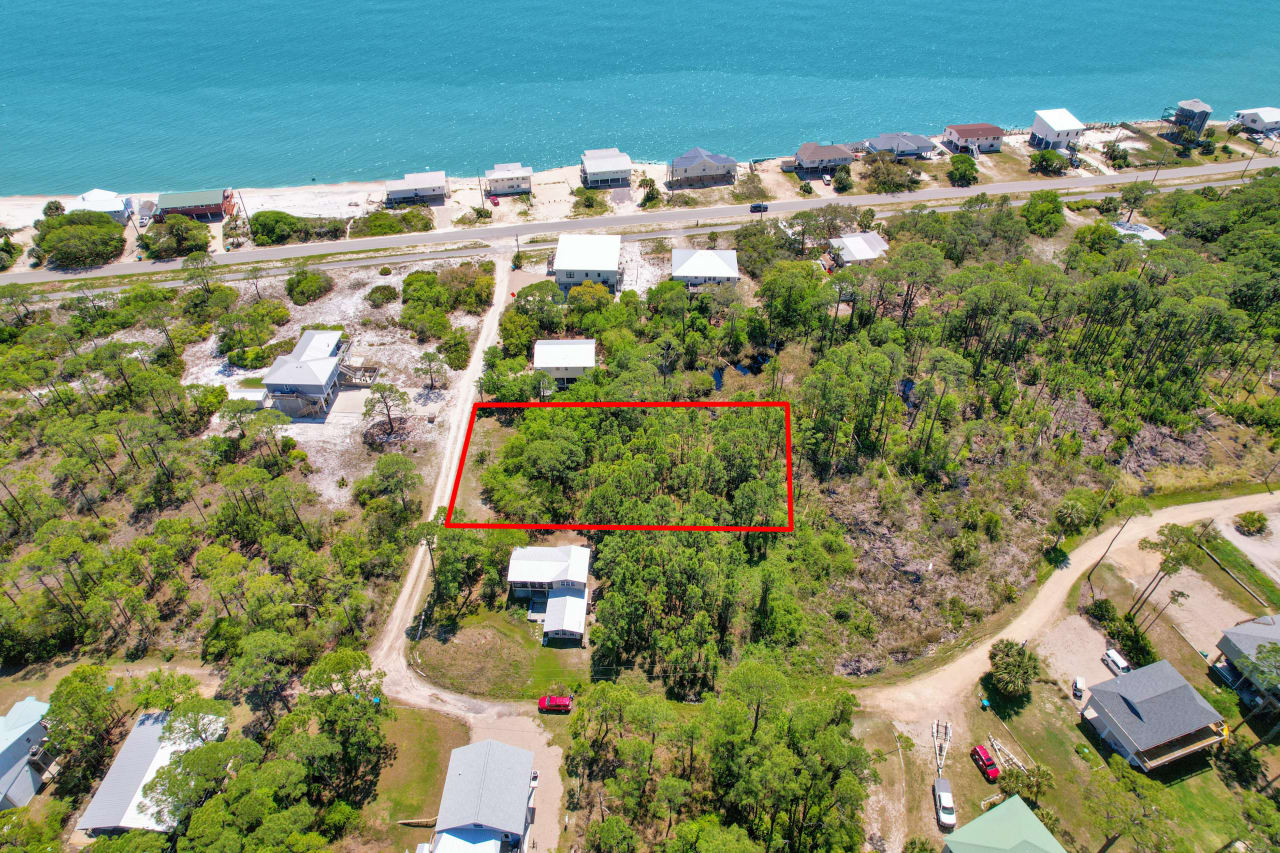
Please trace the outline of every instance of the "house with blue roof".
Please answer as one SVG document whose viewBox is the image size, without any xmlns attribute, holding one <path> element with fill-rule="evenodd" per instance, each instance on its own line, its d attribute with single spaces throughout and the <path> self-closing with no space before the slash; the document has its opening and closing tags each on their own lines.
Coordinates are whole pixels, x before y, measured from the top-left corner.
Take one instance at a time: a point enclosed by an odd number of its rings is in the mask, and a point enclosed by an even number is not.
<svg viewBox="0 0 1280 853">
<path fill-rule="evenodd" d="M 0 811 L 25 806 L 41 788 L 43 775 L 50 761 L 43 748 L 47 733 L 42 721 L 50 705 L 31 696 L 15 703 L 5 716 L 0 719 Z"/>
</svg>

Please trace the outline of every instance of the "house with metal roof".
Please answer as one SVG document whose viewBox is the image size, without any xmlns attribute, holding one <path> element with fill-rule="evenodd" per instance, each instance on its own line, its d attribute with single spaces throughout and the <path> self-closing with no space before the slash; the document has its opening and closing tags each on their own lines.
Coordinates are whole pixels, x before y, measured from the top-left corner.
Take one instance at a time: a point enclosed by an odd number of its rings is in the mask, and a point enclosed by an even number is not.
<svg viewBox="0 0 1280 853">
<path fill-rule="evenodd" d="M 496 164 L 493 169 L 486 170 L 485 175 L 486 190 L 489 195 L 501 195 L 531 193 L 532 187 L 533 169 L 518 162 L 513 163 Z"/>
<path fill-rule="evenodd" d="M 544 637 L 582 641 L 585 634 L 590 550 L 581 546 L 568 545 L 555 547 L 532 546 L 513 549 L 509 562 L 508 579 L 512 597 L 518 599 L 529 598 L 529 619 L 542 622 Z"/>
<path fill-rule="evenodd" d="M 796 171 L 805 172 L 832 172 L 841 165 L 851 165 L 855 158 L 853 150 L 850 146 L 841 144 L 822 144 L 811 142 L 806 142 L 799 147 L 795 156 Z"/>
<path fill-rule="evenodd" d="M 1015 794 L 974 819 L 952 831 L 945 839 L 943 853 L 1066 853 L 1065 849 L 1047 829 L 1027 804 Z"/>
<path fill-rule="evenodd" d="M 93 189 L 68 202 L 64 206 L 67 211 L 79 210 L 86 210 L 105 213 L 121 224 L 125 224 L 134 212 L 134 202 L 132 198 L 121 196 L 111 191 L 100 189 Z"/>
<path fill-rule="evenodd" d="M 1134 766 L 1148 771 L 1221 742 L 1226 738 L 1226 727 L 1222 718 L 1167 660 L 1162 660 L 1093 686 L 1090 697 L 1082 713 L 1101 738 Z"/>
<path fill-rule="evenodd" d="M 1118 220 L 1109 223 L 1120 235 L 1122 239 L 1127 239 L 1131 241 L 1146 242 L 1164 241 L 1166 236 L 1156 229 L 1146 224 L 1129 222 Z"/>
<path fill-rule="evenodd" d="M 402 179 L 388 180 L 385 185 L 386 204 L 390 206 L 403 204 L 442 203 L 448 195 L 448 185 L 446 173 L 441 170 L 405 174 Z"/>
<path fill-rule="evenodd" d="M 154 806 L 143 794 L 143 787 L 179 754 L 200 745 L 199 740 L 183 741 L 164 736 L 164 725 L 170 714 L 166 711 L 153 711 L 141 715 L 130 732 L 102 782 L 76 825 L 76 829 L 92 835 L 118 833 L 136 829 L 160 832 L 172 832 L 174 825 L 156 814 Z"/>
<path fill-rule="evenodd" d="M 596 366 L 596 340 L 589 339 L 552 340 L 535 340 L 533 351 L 533 370 L 548 373 L 562 389 L 570 382 L 583 376 L 589 370 Z"/>
<path fill-rule="evenodd" d="M 1176 107 L 1167 112 L 1166 116 L 1174 125 L 1190 129 L 1199 137 L 1203 132 L 1210 118 L 1212 111 L 1212 107 L 1198 98 L 1179 101 Z"/>
<path fill-rule="evenodd" d="M 854 147 L 873 154 L 880 153 L 891 154 L 895 159 L 920 158 L 929 156 L 935 149 L 933 140 L 918 134 L 902 132 L 884 134 L 857 142 Z"/>
<path fill-rule="evenodd" d="M 1084 125 L 1066 109 L 1057 108 L 1036 111 L 1031 130 L 1029 142 L 1032 147 L 1041 149 L 1060 148 L 1075 144 L 1081 136 L 1085 129 Z"/>
<path fill-rule="evenodd" d="M 989 123 L 971 123 L 969 124 L 955 124 L 946 126 L 943 139 L 944 144 L 958 152 L 981 153 L 1001 151 L 1004 130 L 997 126 Z"/>
<path fill-rule="evenodd" d="M 236 210 L 233 191 L 229 188 L 218 190 L 207 190 L 187 192 L 170 192 L 158 194 L 155 211 L 155 219 L 162 222 L 167 215 L 181 215 L 196 219 L 233 216 Z"/>
<path fill-rule="evenodd" d="M 1233 118 L 1246 128 L 1257 132 L 1268 133 L 1280 131 L 1280 108 L 1272 107 L 1260 107 L 1236 111 Z"/>
<path fill-rule="evenodd" d="M 1262 680 L 1256 673 L 1250 678 L 1253 668 L 1252 663 L 1261 648 L 1272 645 L 1280 645 L 1280 618 L 1271 614 L 1251 620 L 1245 621 L 1224 630 L 1216 646 L 1219 652 L 1211 664 L 1231 688 L 1244 693 L 1249 693 L 1270 704 L 1280 707 L 1280 684 L 1256 683 L 1255 679 Z"/>
<path fill-rule="evenodd" d="M 42 787 L 44 775 L 52 761 L 43 749 L 48 734 L 42 722 L 50 706 L 31 696 L 15 703 L 0 720 L 0 811 L 25 806 Z"/>
<path fill-rule="evenodd" d="M 700 147 L 695 147 L 670 161 L 668 167 L 668 186 L 697 184 L 697 185 L 721 182 L 734 182 L 736 175 L 738 162 L 733 158 L 723 154 L 714 154 Z"/>
<path fill-rule="evenodd" d="M 520 850 L 531 821 L 535 788 L 532 781 L 534 753 L 494 740 L 485 740 L 452 750 L 430 849 L 431 853 L 501 853 Z"/>
<path fill-rule="evenodd" d="M 612 293 L 616 293 L 620 283 L 622 273 L 620 265 L 621 239 L 619 235 L 563 234 L 559 237 L 553 260 L 554 278 L 561 290 L 566 293 L 572 288 L 589 281 L 597 282 L 605 286 Z"/>
<path fill-rule="evenodd" d="M 736 283 L 741 279 L 737 261 L 737 252 L 733 250 L 699 249 L 672 249 L 672 279 L 683 282 L 692 289 L 707 284 Z"/>
<path fill-rule="evenodd" d="M 343 340 L 342 332 L 326 330 L 308 330 L 303 333 L 292 351 L 277 358 L 268 370 L 263 381 L 277 408 L 293 417 L 322 416 L 329 411 L 340 388 L 341 368 L 349 343 Z"/>
<path fill-rule="evenodd" d="M 889 247 L 887 242 L 878 232 L 859 232 L 842 235 L 830 241 L 831 257 L 839 267 L 854 263 L 868 263 L 886 254 Z"/>
<path fill-rule="evenodd" d="M 633 165 L 630 157 L 616 148 L 606 149 L 592 149 L 584 151 L 581 157 L 581 166 L 580 173 L 582 185 L 589 188 L 610 187 L 629 187 Z"/>
</svg>

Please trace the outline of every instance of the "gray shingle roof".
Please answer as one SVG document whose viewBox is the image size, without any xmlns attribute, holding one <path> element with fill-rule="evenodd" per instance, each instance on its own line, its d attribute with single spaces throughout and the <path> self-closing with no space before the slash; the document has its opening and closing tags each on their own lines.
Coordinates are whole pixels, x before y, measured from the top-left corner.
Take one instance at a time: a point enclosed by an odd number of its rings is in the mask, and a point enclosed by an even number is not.
<svg viewBox="0 0 1280 853">
<path fill-rule="evenodd" d="M 831 159 L 852 158 L 852 152 L 848 146 L 840 144 L 825 145 L 813 142 L 806 142 L 800 146 L 797 152 L 797 159 Z"/>
<path fill-rule="evenodd" d="M 486 740 L 452 750 L 436 826 L 437 832 L 455 828 L 469 828 L 478 825 L 523 836 L 525 829 L 533 759 L 532 752 L 492 740 Z"/>
<path fill-rule="evenodd" d="M 1109 723 L 1113 734 L 1132 752 L 1144 751 L 1216 723 L 1222 722 L 1222 718 L 1168 661 L 1162 660 L 1092 687 L 1089 705 Z"/>
<path fill-rule="evenodd" d="M 736 165 L 737 161 L 733 158 L 722 154 L 714 154 L 700 147 L 695 147 L 672 161 L 672 167 L 677 168 L 686 168 L 704 160 L 708 160 L 717 165 Z"/>
<path fill-rule="evenodd" d="M 884 134 L 861 141 L 858 145 L 872 152 L 885 151 L 891 151 L 896 154 L 922 152 L 926 152 L 932 150 L 934 146 L 931 140 L 918 134 L 902 132 Z"/>
<path fill-rule="evenodd" d="M 1212 113 L 1212 107 L 1198 98 L 1194 98 L 1178 102 L 1178 107 L 1185 110 L 1195 113 L 1204 112 Z"/>
<path fill-rule="evenodd" d="M 1257 619 L 1239 624 L 1225 630 L 1217 646 L 1235 665 L 1240 661 L 1252 659 L 1260 646 L 1270 643 L 1280 643 L 1280 619 L 1274 616 L 1264 616 Z"/>
</svg>

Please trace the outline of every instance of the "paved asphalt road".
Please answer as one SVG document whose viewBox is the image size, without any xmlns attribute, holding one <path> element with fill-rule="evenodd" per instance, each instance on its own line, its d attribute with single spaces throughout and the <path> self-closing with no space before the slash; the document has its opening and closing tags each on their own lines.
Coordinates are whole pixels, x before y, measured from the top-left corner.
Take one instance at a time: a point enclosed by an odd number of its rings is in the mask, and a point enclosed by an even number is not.
<svg viewBox="0 0 1280 853">
<path fill-rule="evenodd" d="M 703 222 L 749 215 L 748 204 L 693 209 L 669 209 L 631 214 L 607 215 L 587 219 L 521 223 L 456 230 L 449 230 L 257 248 L 212 256 L 218 264 L 243 264 L 281 261 L 321 254 L 425 246 L 471 241 L 493 242 L 527 236 L 670 223 Z M 1130 181 L 1149 180 L 1156 173 L 1149 171 L 1123 174 L 1014 181 L 967 187 L 940 187 L 902 194 L 864 194 L 831 198 L 795 199 L 769 202 L 769 214 L 787 214 L 832 204 L 864 206 L 906 201 L 921 203 L 940 200 L 962 199 L 983 193 L 994 195 L 1023 193 L 1047 189 L 1071 191 Z M 37 270 L 0 275 L 0 283 L 37 283 L 114 275 L 138 275 L 179 269 L 181 260 L 131 261 L 76 273 Z M 1244 173 L 1239 163 L 1214 163 L 1164 171 L 1167 178 L 1212 177 Z M 1280 164 L 1280 157 L 1254 158 L 1250 171 Z M 647 232 L 644 239 L 662 235 Z M 450 257 L 448 252 L 430 257 Z M 460 254 L 475 253 L 462 249 Z"/>
</svg>

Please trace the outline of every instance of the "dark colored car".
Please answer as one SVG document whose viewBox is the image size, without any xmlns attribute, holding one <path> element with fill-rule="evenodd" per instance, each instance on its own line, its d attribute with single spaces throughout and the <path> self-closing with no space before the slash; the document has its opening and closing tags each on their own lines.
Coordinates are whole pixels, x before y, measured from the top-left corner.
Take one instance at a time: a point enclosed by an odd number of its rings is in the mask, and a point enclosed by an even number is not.
<svg viewBox="0 0 1280 853">
<path fill-rule="evenodd" d="M 768 211 L 768 205 L 764 203 L 754 203 L 750 205 L 749 210 L 752 213 L 762 213 Z"/>
<path fill-rule="evenodd" d="M 976 765 L 988 782 L 994 782 L 1000 777 L 1000 771 L 995 761 L 986 748 L 982 745 L 977 745 L 971 749 L 970 755 Z"/>
</svg>

